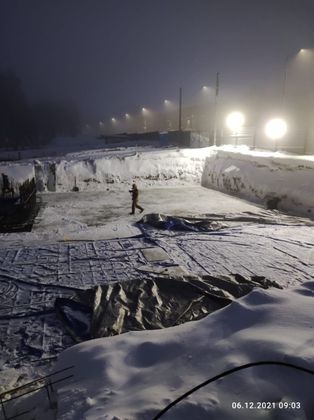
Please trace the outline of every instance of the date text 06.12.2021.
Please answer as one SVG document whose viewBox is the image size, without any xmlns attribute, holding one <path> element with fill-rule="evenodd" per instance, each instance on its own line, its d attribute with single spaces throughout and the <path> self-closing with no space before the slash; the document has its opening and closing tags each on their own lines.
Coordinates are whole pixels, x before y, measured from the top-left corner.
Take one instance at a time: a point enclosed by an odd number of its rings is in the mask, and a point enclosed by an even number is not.
<svg viewBox="0 0 314 420">
<path fill-rule="evenodd" d="M 276 409 L 290 409 L 292 410 L 301 408 L 301 403 L 297 401 L 281 401 L 277 402 L 267 401 L 262 401 L 252 402 L 254 401 L 238 402 L 234 401 L 230 406 L 234 409 L 259 409 L 263 410 L 272 409 L 278 408 Z"/>
</svg>

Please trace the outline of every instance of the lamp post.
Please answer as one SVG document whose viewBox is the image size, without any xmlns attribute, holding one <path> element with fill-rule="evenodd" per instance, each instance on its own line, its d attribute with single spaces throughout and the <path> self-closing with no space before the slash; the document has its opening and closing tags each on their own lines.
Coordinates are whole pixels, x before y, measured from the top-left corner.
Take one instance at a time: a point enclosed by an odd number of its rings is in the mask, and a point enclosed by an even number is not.
<svg viewBox="0 0 314 420">
<path fill-rule="evenodd" d="M 219 87 L 219 82 L 220 84 L 219 77 L 220 75 L 218 71 L 216 74 L 216 85 L 215 94 L 214 113 L 214 137 L 213 142 L 215 147 L 217 144 L 217 113 L 218 105 Z"/>
<path fill-rule="evenodd" d="M 179 131 L 182 131 L 182 89 L 180 86 L 179 91 L 179 122 L 178 127 Z"/>
<path fill-rule="evenodd" d="M 164 104 L 164 108 L 163 127 L 164 127 L 168 130 L 171 130 L 172 128 L 172 123 L 171 121 L 173 116 L 172 115 L 174 109 L 175 109 L 173 101 L 172 101 L 168 99 L 164 99 L 163 104 Z"/>
<path fill-rule="evenodd" d="M 200 130 L 202 126 L 204 130 L 206 133 L 206 127 L 208 130 L 208 147 L 210 144 L 210 140 L 212 128 L 212 123 L 210 118 L 208 118 L 208 112 L 210 112 L 210 105 L 211 107 L 210 100 L 212 91 L 211 87 L 204 85 L 201 90 L 202 92 L 203 100 L 204 112 L 204 123 L 202 123 L 203 119 L 201 119 L 200 128 Z M 210 124 L 207 126 L 208 122 Z"/>
<path fill-rule="evenodd" d="M 274 140 L 274 151 L 277 151 L 277 141 L 285 136 L 285 135 L 287 131 L 287 125 L 286 121 L 281 118 L 273 118 L 266 123 L 265 128 L 265 133 L 268 138 L 272 140 Z"/>
<path fill-rule="evenodd" d="M 226 123 L 228 127 L 232 132 L 235 138 L 235 146 L 238 146 L 238 139 L 239 131 L 243 125 L 245 121 L 245 117 L 244 116 L 241 112 L 235 111 L 229 114 L 226 119 Z"/>
<path fill-rule="evenodd" d="M 130 129 L 129 125 L 131 118 L 131 117 L 129 113 L 125 113 L 125 125 L 126 131 L 127 133 L 129 128 Z"/>
<path fill-rule="evenodd" d="M 147 120 L 148 110 L 144 107 L 142 107 L 142 108 L 141 112 L 142 110 L 143 120 L 143 129 L 145 133 L 147 130 Z"/>
<path fill-rule="evenodd" d="M 283 104 L 285 103 L 286 95 L 287 82 L 288 70 L 289 62 L 296 56 L 300 53 L 304 53 L 306 50 L 302 48 L 296 52 L 294 52 L 291 54 L 287 55 L 285 60 L 284 63 L 283 85 L 282 90 L 282 100 Z"/>
</svg>

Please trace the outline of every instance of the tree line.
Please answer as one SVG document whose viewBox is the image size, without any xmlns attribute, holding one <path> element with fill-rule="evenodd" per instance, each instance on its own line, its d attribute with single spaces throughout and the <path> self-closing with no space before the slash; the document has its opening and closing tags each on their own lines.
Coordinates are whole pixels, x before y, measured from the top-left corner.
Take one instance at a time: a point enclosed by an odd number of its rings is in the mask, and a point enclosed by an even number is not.
<svg viewBox="0 0 314 420">
<path fill-rule="evenodd" d="M 80 131 L 80 115 L 74 103 L 70 101 L 55 101 L 47 100 L 32 104 L 30 104 L 23 90 L 21 82 L 15 72 L 11 70 L 0 71 L 0 147 L 11 148 L 18 148 L 39 147 L 50 142 L 55 136 L 76 136 Z"/>
</svg>

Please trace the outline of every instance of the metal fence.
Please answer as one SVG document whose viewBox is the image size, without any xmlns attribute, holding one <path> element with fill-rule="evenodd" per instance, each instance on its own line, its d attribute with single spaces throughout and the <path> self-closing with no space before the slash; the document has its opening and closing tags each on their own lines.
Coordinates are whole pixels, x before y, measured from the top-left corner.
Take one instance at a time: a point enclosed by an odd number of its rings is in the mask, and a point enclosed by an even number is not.
<svg viewBox="0 0 314 420">
<path fill-rule="evenodd" d="M 32 412 L 35 407 L 20 412 L 20 413 L 9 416 L 10 407 L 9 409 L 9 403 L 24 396 L 35 392 L 42 389 L 46 389 L 46 395 L 49 402 L 50 408 L 55 408 L 55 403 L 53 397 L 55 390 L 54 385 L 58 383 L 62 382 L 74 376 L 73 374 L 72 374 L 58 378 L 57 376 L 75 367 L 73 366 L 68 367 L 32 381 L 21 386 L 4 392 L 0 394 L 1 414 L 3 420 L 10 420 L 24 416 Z"/>
</svg>

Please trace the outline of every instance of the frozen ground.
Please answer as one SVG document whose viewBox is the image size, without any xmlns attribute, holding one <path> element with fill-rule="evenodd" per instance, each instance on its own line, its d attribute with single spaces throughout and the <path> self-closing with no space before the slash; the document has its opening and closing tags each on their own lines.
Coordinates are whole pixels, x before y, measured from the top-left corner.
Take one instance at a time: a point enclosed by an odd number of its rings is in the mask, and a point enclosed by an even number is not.
<svg viewBox="0 0 314 420">
<path fill-rule="evenodd" d="M 106 239 L 135 236 L 142 232 L 133 224 L 139 217 L 129 215 L 131 208 L 131 203 L 129 190 L 130 186 L 124 185 L 109 185 L 105 191 L 95 192 L 44 193 L 39 196 L 43 206 L 35 221 L 32 232 L 19 234 L 5 234 L 1 236 L 0 248 L 10 244 L 48 242 L 59 240 L 85 240 Z M 157 184 L 141 189 L 140 201 L 145 209 L 143 214 L 152 213 L 166 213 L 179 216 L 192 216 L 205 215 L 209 213 L 221 213 L 247 211 L 258 211 L 260 207 L 243 200 L 193 184 L 181 183 L 182 185 L 170 187 L 163 187 Z"/>
<path fill-rule="evenodd" d="M 64 232 L 67 238 L 86 237 L 89 233 L 89 239 L 94 239 L 93 234 L 100 239 L 124 236 L 132 236 L 141 232 L 131 224 L 139 218 L 135 216 L 130 216 L 131 206 L 130 194 L 127 187 L 109 186 L 108 191 L 73 193 L 47 194 L 41 195 L 44 208 L 37 220 L 33 229 L 33 233 L 48 232 L 54 232 L 60 235 Z M 141 190 L 140 202 L 145 210 L 144 214 L 149 213 L 166 213 L 179 216 L 190 216 L 204 215 L 210 212 L 225 213 L 232 208 L 234 212 L 245 211 L 256 211 L 256 206 L 244 201 L 213 190 L 190 184 L 185 186 L 162 188 L 157 185 Z M 92 228 L 97 226 L 97 230 Z"/>
<path fill-rule="evenodd" d="M 232 214 L 232 220 L 224 220 L 228 227 L 219 232 L 203 233 L 162 231 L 133 224 L 141 217 L 128 215 L 129 193 L 124 190 L 99 193 L 72 193 L 43 195 L 46 205 L 32 234 L 15 234 L 15 240 L 10 240 L 11 235 L 3 235 L 7 245 L 0 248 L 1 330 L 2 368 L 24 369 L 30 365 L 44 365 L 71 344 L 71 340 L 63 330 L 53 311 L 53 304 L 56 297 L 71 295 L 73 290 L 89 288 L 102 283 L 154 276 L 155 272 L 174 266 L 196 273 L 219 274 L 239 273 L 245 275 L 262 275 L 277 281 L 285 287 L 299 284 L 310 279 L 313 274 L 314 255 L 313 250 L 314 242 L 310 222 L 265 210 L 236 198 L 214 191 L 192 185 L 178 188 L 153 188 L 142 191 L 142 202 L 148 212 L 163 212 L 174 215 Z M 167 257 L 153 262 L 144 255 L 147 248 L 165 250 Z M 43 239 L 54 230 L 56 235 L 50 236 L 50 242 Z M 33 244 L 28 244 L 27 235 L 33 235 Z M 94 234 L 103 240 L 93 240 Z M 236 214 L 242 214 L 242 218 L 237 219 Z M 52 237 L 61 241 L 57 244 Z M 109 239 L 116 235 L 116 239 Z"/>
</svg>

